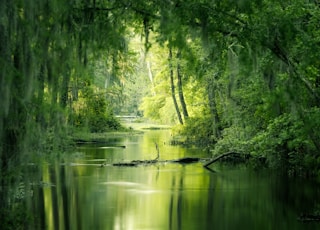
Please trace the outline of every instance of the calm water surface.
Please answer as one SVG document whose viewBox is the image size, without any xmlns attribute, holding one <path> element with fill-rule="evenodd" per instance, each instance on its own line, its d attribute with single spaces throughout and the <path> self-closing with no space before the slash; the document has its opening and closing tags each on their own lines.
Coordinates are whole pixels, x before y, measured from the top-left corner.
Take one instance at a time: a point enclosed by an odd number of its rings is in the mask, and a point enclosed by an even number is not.
<svg viewBox="0 0 320 230">
<path fill-rule="evenodd" d="M 292 180 L 274 176 L 266 172 L 254 172 L 239 168 L 230 168 L 215 164 L 210 167 L 216 171 L 216 174 L 202 167 L 202 163 L 187 164 L 167 163 L 135 167 L 116 167 L 107 164 L 126 161 L 154 159 L 157 155 L 155 143 L 159 144 L 160 154 L 160 159 L 176 159 L 186 156 L 209 157 L 206 153 L 196 149 L 187 149 L 180 147 L 167 145 L 170 135 L 170 130 L 147 131 L 142 135 L 119 138 L 110 138 L 110 144 L 97 146 L 80 146 L 68 160 L 54 164 L 43 164 L 41 179 L 44 185 L 33 192 L 38 199 L 35 203 L 36 209 L 41 211 L 36 215 L 35 224 L 45 229 L 151 229 L 262 229 L 320 229 L 320 224 L 314 223 L 302 223 L 296 219 L 301 213 L 313 211 L 319 209 L 320 191 L 319 187 L 310 181 Z M 115 145 L 123 145 L 127 148 L 111 148 Z M 103 163 L 107 163 L 106 167 L 99 167 Z"/>
</svg>

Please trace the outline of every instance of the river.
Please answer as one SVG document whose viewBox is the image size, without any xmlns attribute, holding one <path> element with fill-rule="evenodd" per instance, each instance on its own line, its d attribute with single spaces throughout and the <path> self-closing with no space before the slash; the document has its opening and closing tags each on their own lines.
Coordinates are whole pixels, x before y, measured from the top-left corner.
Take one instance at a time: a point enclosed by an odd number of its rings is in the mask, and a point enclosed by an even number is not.
<svg viewBox="0 0 320 230">
<path fill-rule="evenodd" d="M 41 181 L 41 186 L 33 186 L 33 205 L 36 212 L 33 224 L 40 229 L 96 229 L 116 229 L 133 230 L 146 229 L 150 230 L 163 229 L 181 229 L 185 230 L 206 229 L 319 229 L 320 225 L 316 222 L 306 223 L 296 220 L 301 213 L 307 213 L 319 209 L 320 191 L 319 187 L 315 182 L 297 179 L 290 179 L 277 176 L 265 171 L 258 172 L 239 167 L 228 167 L 214 163 L 211 167 L 215 172 L 205 169 L 201 162 L 189 164 L 165 163 L 133 167 L 114 167 L 110 163 L 137 160 L 147 160 L 154 159 L 158 154 L 154 143 L 158 144 L 161 160 L 175 159 L 187 156 L 208 157 L 207 153 L 195 148 L 186 148 L 168 145 L 170 134 L 170 130 L 148 130 L 144 134 L 110 138 L 109 144 L 99 145 L 83 145 L 78 147 L 73 154 L 54 163 L 43 163 L 41 173 L 38 177 Z"/>
</svg>

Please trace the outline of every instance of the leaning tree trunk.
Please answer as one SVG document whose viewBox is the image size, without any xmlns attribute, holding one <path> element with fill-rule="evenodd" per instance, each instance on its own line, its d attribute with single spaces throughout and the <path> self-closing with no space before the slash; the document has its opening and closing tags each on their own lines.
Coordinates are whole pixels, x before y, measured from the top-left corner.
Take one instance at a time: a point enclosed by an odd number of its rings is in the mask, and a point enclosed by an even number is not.
<svg viewBox="0 0 320 230">
<path fill-rule="evenodd" d="M 214 123 L 213 126 L 215 136 L 219 139 L 221 137 L 220 126 L 220 119 L 218 114 L 217 109 L 215 98 L 215 92 L 214 81 L 213 77 L 210 77 L 208 80 L 207 90 L 209 105 L 210 111 L 213 118 Z"/>
<path fill-rule="evenodd" d="M 62 83 L 60 87 L 60 104 L 63 109 L 65 109 L 67 105 L 68 101 L 68 91 L 69 87 L 70 75 L 71 74 L 69 70 L 66 70 L 66 71 L 63 75 Z"/>
<path fill-rule="evenodd" d="M 53 61 L 49 61 L 47 64 L 47 71 L 49 84 L 51 100 L 50 111 L 49 117 L 50 115 L 49 122 L 50 126 L 54 127 L 57 123 L 56 119 L 57 115 L 56 111 L 58 100 L 59 82 L 59 76 L 55 76 L 54 68 L 55 68 Z"/>
<path fill-rule="evenodd" d="M 185 120 L 189 117 L 185 100 L 183 92 L 182 82 L 181 69 L 180 63 L 181 51 L 179 50 L 177 54 L 178 61 L 177 68 L 178 87 L 178 92 L 181 105 L 183 115 Z"/>
<path fill-rule="evenodd" d="M 148 74 L 152 87 L 152 93 L 154 97 L 156 94 L 155 86 L 154 82 L 153 78 L 154 79 L 150 63 L 148 60 L 146 63 L 147 64 Z"/>
<path fill-rule="evenodd" d="M 37 97 L 37 105 L 35 117 L 36 117 L 36 122 L 39 123 L 42 128 L 46 127 L 45 126 L 45 118 L 42 104 L 43 105 L 45 89 L 45 85 L 46 67 L 46 61 L 43 62 L 45 63 L 40 64 L 40 70 L 38 74 L 38 78 Z"/>
<path fill-rule="evenodd" d="M 169 64 L 170 74 L 171 90 L 172 97 L 175 108 L 180 124 L 183 124 L 183 122 L 179 107 L 178 106 L 177 100 L 175 94 L 175 89 L 173 73 L 172 60 L 172 50 L 173 49 L 169 48 Z"/>
</svg>

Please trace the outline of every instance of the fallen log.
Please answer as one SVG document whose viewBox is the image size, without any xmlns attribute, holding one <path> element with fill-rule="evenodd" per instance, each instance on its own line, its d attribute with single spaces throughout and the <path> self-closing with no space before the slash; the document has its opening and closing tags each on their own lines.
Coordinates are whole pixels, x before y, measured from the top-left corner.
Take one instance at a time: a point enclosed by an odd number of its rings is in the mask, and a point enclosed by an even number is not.
<svg viewBox="0 0 320 230">
<path fill-rule="evenodd" d="M 172 160 L 172 162 L 179 163 L 193 163 L 198 162 L 202 159 L 201 158 L 195 157 L 183 157 L 185 158 L 175 159 L 177 160 Z"/>
<path fill-rule="evenodd" d="M 159 162 L 157 158 L 156 159 L 150 160 L 133 160 L 129 162 L 121 162 L 113 163 L 112 166 L 129 167 L 137 166 L 142 165 L 154 164 Z"/>
<path fill-rule="evenodd" d="M 194 163 L 205 160 L 207 160 L 206 158 L 190 157 L 183 157 L 185 158 L 181 158 L 173 160 L 158 160 L 158 158 L 151 160 L 133 160 L 129 162 L 121 162 L 113 163 L 112 166 L 129 167 L 143 165 L 147 165 L 159 163 L 181 163 L 181 164 Z M 104 166 L 103 164 L 102 167 Z"/>
<path fill-rule="evenodd" d="M 119 163 L 115 163 L 111 164 L 114 166 L 127 167 L 133 167 L 139 165 L 137 163 L 131 162 L 117 162 Z"/>
<path fill-rule="evenodd" d="M 200 162 L 207 161 L 209 160 L 209 162 L 203 165 L 206 168 L 212 164 L 223 158 L 233 155 L 245 159 L 249 158 L 251 156 L 248 154 L 244 154 L 236 152 L 230 151 L 232 152 L 227 152 L 220 155 L 210 160 L 208 158 L 191 157 L 187 157 L 171 160 L 159 160 L 159 153 L 158 151 L 158 155 L 155 159 L 151 160 L 133 160 L 129 162 L 119 162 L 111 164 L 113 166 L 131 167 L 135 166 L 152 164 L 161 163 L 165 163 L 169 162 L 174 163 L 179 163 L 183 164 Z M 102 167 L 106 165 L 101 165 Z"/>
<path fill-rule="evenodd" d="M 225 157 L 232 155 L 241 155 L 241 153 L 230 151 L 232 152 L 227 152 L 220 155 L 216 157 L 204 165 L 204 167 L 207 167 L 212 164 Z"/>
<path fill-rule="evenodd" d="M 139 164 L 153 164 L 158 162 L 158 159 L 157 158 L 153 160 L 135 160 L 131 161 L 132 163 Z"/>
<path fill-rule="evenodd" d="M 154 142 L 157 153 L 157 157 L 155 159 L 149 160 L 133 160 L 130 162 L 121 162 L 111 164 L 114 166 L 124 166 L 131 167 L 135 166 L 142 165 L 154 164 L 159 162 L 160 153 L 158 145 L 156 142 Z"/>
</svg>

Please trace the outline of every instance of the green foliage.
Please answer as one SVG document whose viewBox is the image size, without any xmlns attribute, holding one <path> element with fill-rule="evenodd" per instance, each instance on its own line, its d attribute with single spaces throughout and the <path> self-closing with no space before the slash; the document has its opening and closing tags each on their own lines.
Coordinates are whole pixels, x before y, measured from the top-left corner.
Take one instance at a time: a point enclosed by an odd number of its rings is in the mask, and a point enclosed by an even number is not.
<svg viewBox="0 0 320 230">
<path fill-rule="evenodd" d="M 206 117 L 205 115 L 201 117 L 191 117 L 186 120 L 184 126 L 180 128 L 179 134 L 187 137 L 186 143 L 191 143 L 198 146 L 209 146 L 215 143 L 216 139 L 214 135 L 214 131 L 211 117 L 207 115 Z"/>
<path fill-rule="evenodd" d="M 157 95 L 146 97 L 144 97 L 140 106 L 139 109 L 143 111 L 143 113 L 144 117 L 148 118 L 155 122 L 159 122 L 165 124 L 175 124 L 177 120 L 176 113 L 173 105 L 172 98 L 164 95 Z"/>
<path fill-rule="evenodd" d="M 189 116 L 179 128 L 179 134 L 186 136 L 188 141 L 212 148 L 214 153 L 222 153 L 230 151 L 249 153 L 258 158 L 266 159 L 269 166 L 293 175 L 311 176 L 320 175 L 320 66 L 319 58 L 320 48 L 320 13 L 318 1 L 230 0 L 213 1 L 209 0 L 166 1 L 130 0 L 124 1 L 50 0 L 17 1 L 1 0 L 0 5 L 0 109 L 0 182 L 15 178 L 6 176 L 21 162 L 29 162 L 30 153 L 53 153 L 71 143 L 65 136 L 68 132 L 68 125 L 94 132 L 100 132 L 122 129 L 119 121 L 114 117 L 113 108 L 120 112 L 137 112 L 139 105 L 146 117 L 166 124 L 177 124 L 177 116 L 170 92 L 170 70 L 174 70 L 174 77 L 179 63 L 183 88 Z M 25 206 L 18 204 L 0 212 L 1 227 L 19 229 L 25 222 Z M 128 41 L 144 35 L 144 45 L 130 45 Z M 168 46 L 174 52 L 170 69 L 168 61 Z M 8 207 L 9 198 L 1 195 L 4 207 Z M 122 111 L 125 96 L 131 100 Z M 129 78 L 132 84 L 124 90 Z M 143 53 L 138 61 L 137 53 Z"/>
<path fill-rule="evenodd" d="M 7 209 L 2 206 L 0 210 L 1 228 L 3 230 L 10 230 L 14 229 L 19 230 L 25 229 L 25 228 L 31 221 L 31 214 L 27 212 L 26 206 L 25 206 L 24 202 L 20 201 L 15 204 L 12 208 L 8 209 Z"/>
<path fill-rule="evenodd" d="M 206 145 L 210 144 L 215 153 L 235 151 L 266 157 L 269 165 L 277 169 L 283 169 L 291 174 L 312 175 L 319 173 L 320 131 L 320 64 L 319 60 L 320 46 L 320 13 L 318 1 L 223 0 L 219 1 L 204 0 L 172 1 L 88 1 L 80 0 L 71 2 L 60 0 L 9 1 L 3 0 L 0 4 L 0 96 L 0 171 L 5 172 L 21 161 L 22 156 L 29 154 L 29 148 L 37 148 L 34 152 L 51 152 L 70 143 L 65 137 L 68 125 L 87 129 L 91 132 L 101 132 L 120 129 L 120 124 L 112 113 L 115 106 L 120 113 L 125 96 L 133 99 L 124 111 L 136 111 L 146 88 L 151 90 L 143 100 L 140 107 L 146 117 L 165 123 L 177 124 L 177 117 L 170 93 L 170 70 L 176 71 L 179 63 L 185 98 L 189 115 L 180 133 L 186 135 L 188 140 Z M 144 45 L 137 46 L 133 52 L 128 40 L 144 35 Z M 168 62 L 168 47 L 174 52 L 171 69 Z M 124 91 L 123 88 L 130 77 L 133 84 Z M 137 82 L 134 75 L 136 71 L 141 75 Z M 138 52 L 143 53 L 140 60 L 136 59 Z M 149 62 L 149 68 L 145 67 L 144 62 Z M 136 92 L 142 93 L 135 98 Z"/>
<path fill-rule="evenodd" d="M 271 122 L 266 129 L 258 134 L 250 140 L 250 147 L 251 153 L 264 156 L 268 159 L 269 166 L 278 170 L 284 170 L 290 174 L 301 175 L 307 176 L 317 174 L 320 168 L 318 164 L 319 154 L 317 148 L 317 141 L 319 137 L 319 132 L 312 127 L 319 127 L 319 120 L 310 120 L 320 115 L 318 107 L 317 109 L 312 109 L 301 118 L 301 117 L 290 114 L 284 114 L 278 117 Z"/>
<path fill-rule="evenodd" d="M 238 1 L 234 5 L 227 1 L 212 2 L 206 1 L 199 2 L 191 1 L 180 3 L 178 8 L 173 8 L 168 17 L 175 23 L 160 24 L 159 30 L 168 35 L 160 36 L 164 44 L 166 40 L 172 47 L 181 47 L 183 62 L 182 67 L 183 73 L 187 76 L 184 80 L 189 81 L 196 80 L 202 90 L 206 90 L 202 98 L 204 102 L 200 111 L 210 110 L 212 114 L 200 118 L 195 114 L 186 122 L 181 132 L 192 140 L 200 140 L 213 135 L 212 130 L 218 126 L 221 130 L 221 136 L 212 147 L 216 153 L 231 151 L 243 152 L 266 157 L 270 166 L 294 174 L 302 174 L 303 170 L 312 174 L 319 172 L 315 162 L 318 162 L 319 143 L 319 117 L 319 63 L 317 55 L 319 36 L 319 7 L 316 2 L 290 1 L 281 2 L 273 1 Z M 194 103 L 193 99 L 197 98 L 192 90 L 188 89 L 185 93 L 189 108 Z M 187 41 L 189 37 L 194 39 L 191 46 Z M 197 38 L 201 38 L 202 43 L 200 47 Z M 183 41 L 182 37 L 188 38 Z"/>
<path fill-rule="evenodd" d="M 84 94 L 83 103 L 81 106 L 77 107 L 77 111 L 72 114 L 70 120 L 72 120 L 74 126 L 80 128 L 87 127 L 90 132 L 102 132 L 121 129 L 122 127 L 120 123 L 113 114 L 111 106 L 108 104 L 104 93 L 98 90 L 95 92 L 90 88 L 86 89 Z"/>
<path fill-rule="evenodd" d="M 161 95 L 155 95 L 157 96 L 150 97 L 146 97 L 144 98 L 140 108 L 144 111 L 144 116 L 156 120 L 160 120 L 161 116 L 159 112 L 160 110 L 165 104 L 166 99 L 165 96 Z"/>
<path fill-rule="evenodd" d="M 217 142 L 215 145 L 214 149 L 213 154 L 220 154 L 231 151 L 241 153 L 249 153 L 247 146 L 248 146 L 248 137 L 247 132 L 249 131 L 244 128 L 244 127 L 233 125 L 233 126 L 226 128 L 223 129 L 221 139 L 217 140 Z"/>
</svg>

